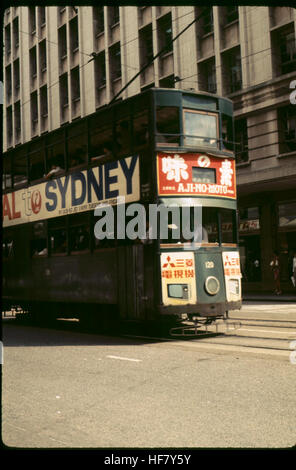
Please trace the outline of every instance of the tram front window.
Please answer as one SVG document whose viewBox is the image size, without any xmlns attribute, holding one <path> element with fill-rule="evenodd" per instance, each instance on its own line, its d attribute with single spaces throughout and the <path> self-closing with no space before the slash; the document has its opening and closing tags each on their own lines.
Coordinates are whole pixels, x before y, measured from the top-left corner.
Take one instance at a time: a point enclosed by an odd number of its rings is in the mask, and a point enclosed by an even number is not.
<svg viewBox="0 0 296 470">
<path fill-rule="evenodd" d="M 186 206 L 184 201 L 178 201 L 175 205 L 165 200 L 161 200 L 164 205 L 169 206 L 170 211 L 161 215 L 160 219 L 160 244 L 181 244 L 195 240 L 198 244 L 207 245 L 216 245 L 228 243 L 232 244 L 237 243 L 236 236 L 236 211 L 234 210 L 203 206 Z M 161 231 L 164 227 L 167 228 L 167 233 Z M 221 230 L 219 230 L 219 224 L 221 224 Z M 188 209 L 184 211 L 180 209 Z M 219 233 L 221 233 L 221 241 Z"/>
<path fill-rule="evenodd" d="M 237 243 L 236 230 L 236 224 L 235 219 L 236 211 L 228 209 L 222 209 L 220 210 L 221 216 L 221 225 L 222 243 L 229 243 L 234 244 L 232 243 Z"/>
<path fill-rule="evenodd" d="M 209 147 L 213 147 L 217 148 L 218 144 L 218 118 L 217 114 L 193 111 L 194 110 L 185 110 L 184 113 L 184 145 L 189 146 L 196 146 L 200 145 Z"/>
</svg>

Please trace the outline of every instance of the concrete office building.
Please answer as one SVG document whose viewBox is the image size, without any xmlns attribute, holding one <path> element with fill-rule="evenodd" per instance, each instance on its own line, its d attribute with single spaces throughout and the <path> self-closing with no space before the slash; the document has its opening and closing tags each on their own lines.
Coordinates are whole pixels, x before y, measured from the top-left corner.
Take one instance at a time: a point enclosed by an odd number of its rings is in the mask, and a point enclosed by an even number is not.
<svg viewBox="0 0 296 470">
<path fill-rule="evenodd" d="M 4 14 L 4 103 L 3 147 L 4 152 L 30 140 L 34 146 L 34 137 L 61 127 L 66 123 L 84 117 L 110 101 L 127 82 L 155 55 L 165 47 L 164 53 L 142 72 L 120 96 L 124 99 L 149 87 L 172 87 L 207 91 L 227 96 L 234 101 L 236 139 L 237 173 L 240 219 L 240 247 L 245 289 L 266 290 L 272 289 L 272 275 L 269 264 L 274 249 L 279 250 L 282 267 L 282 285 L 285 290 L 293 290 L 289 277 L 289 264 L 292 251 L 296 249 L 296 105 L 290 102 L 291 84 L 296 78 L 296 10 L 290 7 L 246 6 L 211 7 L 197 6 L 159 6 L 139 7 L 131 6 L 9 7 Z M 169 41 L 204 11 L 204 16 L 189 27 L 172 45 Z M 4 188 L 9 184 L 8 171 L 4 168 Z"/>
</svg>

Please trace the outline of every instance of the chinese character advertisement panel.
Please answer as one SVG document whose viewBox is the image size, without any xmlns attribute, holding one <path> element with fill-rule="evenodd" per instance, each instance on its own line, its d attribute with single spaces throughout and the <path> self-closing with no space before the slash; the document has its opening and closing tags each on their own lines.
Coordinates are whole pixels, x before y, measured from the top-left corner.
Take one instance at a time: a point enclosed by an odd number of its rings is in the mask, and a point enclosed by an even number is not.
<svg viewBox="0 0 296 470">
<path fill-rule="evenodd" d="M 158 153 L 157 158 L 158 190 L 159 195 L 190 195 L 223 197 L 235 199 L 236 197 L 235 163 L 233 159 L 221 158 L 203 154 L 192 153 L 184 154 L 170 154 Z"/>
</svg>

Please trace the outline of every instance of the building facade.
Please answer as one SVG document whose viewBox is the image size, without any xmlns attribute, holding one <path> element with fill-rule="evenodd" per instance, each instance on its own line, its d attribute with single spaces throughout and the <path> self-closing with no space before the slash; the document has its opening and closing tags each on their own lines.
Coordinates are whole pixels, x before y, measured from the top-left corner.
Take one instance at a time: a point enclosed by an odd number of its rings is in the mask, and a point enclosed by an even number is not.
<svg viewBox="0 0 296 470">
<path fill-rule="evenodd" d="M 294 290 L 290 279 L 291 257 L 296 248 L 296 105 L 290 97 L 296 86 L 296 9 L 288 7 L 248 6 L 172 6 L 103 6 L 9 7 L 4 13 L 4 65 L 3 148 L 4 152 L 31 140 L 34 149 L 34 138 L 94 112 L 103 105 L 108 104 L 127 83 L 144 67 L 143 71 L 120 95 L 121 100 L 151 87 L 170 87 L 207 91 L 229 97 L 234 101 L 238 192 L 240 220 L 239 228 L 244 290 L 271 290 L 273 285 L 270 261 L 274 250 L 279 251 L 281 264 L 281 280 L 284 291 Z M 3 186 L 9 187 L 9 174 L 4 161 Z M 171 39 L 179 34 L 189 23 L 193 24 L 172 43 Z M 163 51 L 150 65 L 151 58 Z M 25 170 L 19 167 L 20 179 Z M 17 156 L 13 165 L 19 165 Z"/>
</svg>

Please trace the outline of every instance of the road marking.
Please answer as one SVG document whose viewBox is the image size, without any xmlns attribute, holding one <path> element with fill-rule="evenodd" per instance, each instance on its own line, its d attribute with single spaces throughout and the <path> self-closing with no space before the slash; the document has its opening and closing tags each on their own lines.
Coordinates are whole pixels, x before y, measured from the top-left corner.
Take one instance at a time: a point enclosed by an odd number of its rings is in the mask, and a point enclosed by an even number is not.
<svg viewBox="0 0 296 470">
<path fill-rule="evenodd" d="M 255 332 L 255 331 L 259 332 L 274 333 L 280 334 L 284 333 L 281 331 L 273 330 L 269 330 L 253 329 L 249 329 L 242 327 L 236 329 L 238 329 L 240 329 L 244 331 L 251 331 Z M 294 334 L 296 333 L 288 333 L 289 335 Z M 230 327 L 229 329 L 235 329 Z"/>
<path fill-rule="evenodd" d="M 142 360 L 130 358 L 117 356 L 109 355 L 105 357 L 107 357 L 108 358 L 122 360 L 130 361 L 135 362 L 142 362 Z"/>
</svg>

